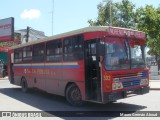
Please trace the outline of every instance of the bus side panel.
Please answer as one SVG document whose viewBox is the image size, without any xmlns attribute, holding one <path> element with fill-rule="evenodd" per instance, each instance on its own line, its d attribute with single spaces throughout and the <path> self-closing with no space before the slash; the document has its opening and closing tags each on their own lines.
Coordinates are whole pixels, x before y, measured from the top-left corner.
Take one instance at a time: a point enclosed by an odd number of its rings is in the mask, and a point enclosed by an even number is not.
<svg viewBox="0 0 160 120">
<path fill-rule="evenodd" d="M 49 67 L 45 66 L 46 70 L 45 68 L 45 78 L 46 84 L 47 88 L 46 86 L 46 91 L 49 93 L 61 95 L 64 95 L 59 93 L 61 93 L 59 90 L 60 85 L 61 87 L 62 77 L 62 69 L 60 68 L 55 68 L 59 66 L 56 66 L 54 63 L 49 66 L 53 68 L 47 68 Z"/>
<path fill-rule="evenodd" d="M 21 65 L 19 64 L 14 64 L 13 68 L 14 74 L 14 83 L 15 85 L 19 85 L 20 87 L 21 83 L 21 79 L 24 72 L 23 73 L 24 69 L 17 66 Z"/>
<path fill-rule="evenodd" d="M 33 80 L 33 87 L 36 88 L 37 88 L 44 91 L 46 90 L 45 73 L 44 75 L 45 66 L 44 63 L 33 63 L 32 66 L 32 77 L 30 81 L 31 81 L 31 85 Z"/>
<path fill-rule="evenodd" d="M 31 63 L 26 65 L 28 66 L 24 69 L 23 70 L 23 76 L 26 80 L 29 88 L 33 88 L 33 83 L 32 70 L 32 64 Z"/>
<path fill-rule="evenodd" d="M 19 64 L 14 64 L 13 68 L 14 72 L 14 84 L 19 85 L 20 87 L 22 78 L 26 78 L 25 79 L 27 82 L 29 88 L 32 88 L 33 87 L 32 72 L 32 68 L 31 70 L 32 66 L 30 62 L 30 64 L 21 63 Z"/>
<path fill-rule="evenodd" d="M 83 99 L 85 95 L 85 88 L 84 73 L 84 61 L 79 61 L 81 62 L 69 62 L 63 63 L 64 68 L 63 71 L 63 79 L 61 80 L 59 85 L 60 85 L 57 90 L 57 91 L 59 95 L 63 95 L 64 97 L 65 93 L 65 89 L 68 83 L 75 83 L 79 88 L 81 92 L 82 96 Z"/>
</svg>

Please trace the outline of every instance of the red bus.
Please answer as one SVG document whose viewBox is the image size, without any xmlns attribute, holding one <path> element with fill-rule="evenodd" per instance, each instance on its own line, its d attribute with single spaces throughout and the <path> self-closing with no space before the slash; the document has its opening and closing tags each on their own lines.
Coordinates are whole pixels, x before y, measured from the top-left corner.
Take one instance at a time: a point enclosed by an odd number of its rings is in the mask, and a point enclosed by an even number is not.
<svg viewBox="0 0 160 120">
<path fill-rule="evenodd" d="M 146 41 L 144 32 L 129 29 L 114 27 L 103 26 L 101 27 L 88 27 L 57 35 L 21 45 L 15 46 L 9 49 L 8 70 L 10 83 L 21 86 L 23 92 L 27 92 L 28 88 L 37 88 L 46 92 L 58 95 L 65 96 L 68 102 L 73 105 L 77 106 L 81 105 L 83 101 L 87 101 L 101 103 L 106 103 L 110 102 L 130 96 L 133 94 L 144 94 L 149 92 L 149 77 L 148 70 L 145 64 L 145 47 Z"/>
</svg>

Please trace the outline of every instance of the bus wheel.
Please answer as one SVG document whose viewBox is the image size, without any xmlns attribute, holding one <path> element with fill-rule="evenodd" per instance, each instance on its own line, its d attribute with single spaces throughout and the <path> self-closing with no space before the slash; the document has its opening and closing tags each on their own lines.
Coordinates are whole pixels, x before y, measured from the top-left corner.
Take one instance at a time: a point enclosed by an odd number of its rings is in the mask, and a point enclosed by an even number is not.
<svg viewBox="0 0 160 120">
<path fill-rule="evenodd" d="M 22 92 L 26 92 L 24 93 L 28 92 L 28 86 L 27 82 L 25 78 L 22 78 L 21 82 L 21 86 Z"/>
<path fill-rule="evenodd" d="M 81 93 L 79 89 L 75 84 L 71 84 L 71 85 L 67 87 L 66 94 L 66 98 L 69 103 L 74 106 L 82 106 L 83 104 Z"/>
</svg>

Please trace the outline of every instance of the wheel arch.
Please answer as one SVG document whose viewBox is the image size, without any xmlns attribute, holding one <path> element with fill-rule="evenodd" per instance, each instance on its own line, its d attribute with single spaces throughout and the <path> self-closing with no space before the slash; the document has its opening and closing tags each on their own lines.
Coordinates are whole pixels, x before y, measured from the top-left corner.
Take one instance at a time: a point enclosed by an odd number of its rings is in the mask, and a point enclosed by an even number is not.
<svg viewBox="0 0 160 120">
<path fill-rule="evenodd" d="M 21 88 L 22 92 L 27 93 L 29 90 L 27 81 L 25 77 L 23 75 L 21 78 L 21 82 L 20 85 L 21 83 Z"/>
<path fill-rule="evenodd" d="M 69 86 L 73 84 L 74 84 L 79 88 L 77 84 L 74 82 L 68 82 L 65 87 L 64 92 L 64 96 L 66 96 L 66 91 Z"/>
<path fill-rule="evenodd" d="M 82 94 L 79 84 L 77 84 L 74 82 L 68 82 L 65 88 L 65 95 L 66 99 L 71 105 L 75 106 L 79 107 L 77 106 L 81 106 L 85 103 L 84 102 L 82 98 Z M 76 96 L 74 96 L 75 94 L 74 90 L 75 92 L 75 90 L 75 86 L 77 90 L 78 88 L 79 93 L 78 91 L 78 97 L 77 97 L 77 93 L 76 91 Z M 72 99 L 74 98 L 78 98 L 79 99 Z"/>
</svg>

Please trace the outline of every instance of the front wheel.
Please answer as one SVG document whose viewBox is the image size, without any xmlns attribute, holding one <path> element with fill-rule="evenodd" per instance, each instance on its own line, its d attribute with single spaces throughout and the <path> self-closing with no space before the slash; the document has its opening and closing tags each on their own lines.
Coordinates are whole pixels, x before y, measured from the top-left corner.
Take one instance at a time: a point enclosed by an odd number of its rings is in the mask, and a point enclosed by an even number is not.
<svg viewBox="0 0 160 120">
<path fill-rule="evenodd" d="M 28 86 L 27 82 L 25 78 L 22 78 L 21 82 L 21 86 L 22 92 L 26 93 L 27 91 L 28 93 Z"/>
<path fill-rule="evenodd" d="M 71 84 L 68 88 L 67 86 L 66 94 L 66 98 L 69 103 L 74 106 L 82 106 L 83 104 L 81 93 L 79 89 L 75 84 Z"/>
</svg>

